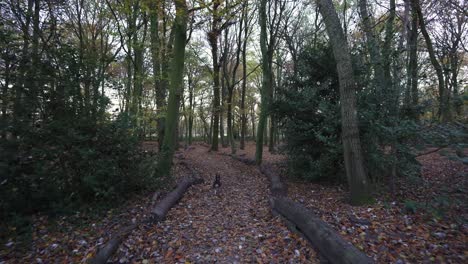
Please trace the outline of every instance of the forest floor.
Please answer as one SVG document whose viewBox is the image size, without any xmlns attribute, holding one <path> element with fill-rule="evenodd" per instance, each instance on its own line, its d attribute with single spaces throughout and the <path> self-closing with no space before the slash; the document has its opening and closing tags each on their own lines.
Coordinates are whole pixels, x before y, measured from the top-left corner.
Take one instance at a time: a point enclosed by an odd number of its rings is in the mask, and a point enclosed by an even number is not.
<svg viewBox="0 0 468 264">
<path fill-rule="evenodd" d="M 451 150 L 445 149 L 416 158 L 422 166 L 421 178 L 415 179 L 398 179 L 396 183 L 396 192 L 393 197 L 388 194 L 388 188 L 375 193 L 376 203 L 365 206 L 351 206 L 345 202 L 348 193 L 339 185 L 330 185 L 305 182 L 283 176 L 283 181 L 288 183 L 288 196 L 297 202 L 301 203 L 313 211 L 329 224 L 347 240 L 373 258 L 379 263 L 467 263 L 468 259 L 468 166 L 459 161 L 450 159 L 440 154 Z M 284 155 L 273 155 L 264 148 L 264 160 L 273 164 L 286 175 L 286 159 Z M 245 150 L 238 150 L 236 155 L 244 155 L 253 159 L 255 155 L 255 145 L 251 143 L 246 146 Z M 230 148 L 224 148 L 223 152 L 230 153 Z M 464 156 L 468 156 L 467 148 Z"/>
<path fill-rule="evenodd" d="M 319 263 L 317 255 L 308 242 L 299 235 L 288 230 L 281 218 L 272 216 L 268 201 L 268 181 L 255 166 L 246 165 L 227 156 L 210 151 L 201 143 L 177 153 L 174 175 L 178 178 L 188 175 L 187 169 L 178 163 L 181 159 L 193 166 L 206 183 L 191 187 L 178 204 L 170 210 L 166 221 L 152 225 L 140 225 L 121 245 L 111 261 L 116 263 Z M 381 263 L 412 263 L 416 262 L 463 263 L 468 260 L 468 223 L 467 182 L 468 168 L 460 162 L 450 160 L 435 152 L 418 158 L 423 166 L 421 180 L 412 182 L 396 182 L 401 191 L 393 198 L 384 194 L 377 194 L 375 203 L 367 206 L 353 207 L 345 202 L 346 192 L 342 186 L 307 183 L 283 177 L 288 184 L 289 197 L 305 205 L 327 222 L 346 239 Z M 53 219 L 42 215 L 34 216 L 28 238 L 10 237 L 0 247 L 0 263 L 81 263 L 91 257 L 99 246 L 107 241 L 112 233 L 121 227 L 149 215 L 152 201 L 151 194 L 138 196 L 116 209 L 108 211 L 99 218 L 82 213 Z M 265 149 L 264 160 L 277 166 L 278 170 L 284 171 L 285 156 L 271 154 Z M 237 152 L 253 159 L 255 144 L 247 144 L 246 150 Z M 217 172 L 221 177 L 221 187 L 215 191 L 211 185 Z M 143 146 L 148 150 L 154 150 L 157 146 L 149 141 Z M 230 153 L 229 147 L 219 152 Z"/>
</svg>

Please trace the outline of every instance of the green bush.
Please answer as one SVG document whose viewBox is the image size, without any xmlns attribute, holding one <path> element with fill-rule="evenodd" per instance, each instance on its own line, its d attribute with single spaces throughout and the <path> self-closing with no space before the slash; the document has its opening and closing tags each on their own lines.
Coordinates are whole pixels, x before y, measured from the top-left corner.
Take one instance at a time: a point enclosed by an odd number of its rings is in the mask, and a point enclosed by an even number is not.
<svg viewBox="0 0 468 264">
<path fill-rule="evenodd" d="M 102 121 L 93 125 L 88 121 L 52 121 L 40 127 L 30 131 L 25 131 L 15 140 L 3 140 L 0 145 L 0 206 L 3 217 L 14 214 L 28 214 L 40 211 L 58 211 L 94 202 L 100 202 L 119 201 L 133 193 L 154 186 L 157 180 L 152 174 L 138 166 L 146 157 L 139 148 L 139 141 L 128 125 L 126 118 L 120 118 L 115 121 Z"/>
<path fill-rule="evenodd" d="M 286 144 L 284 148 L 289 159 L 289 170 L 291 174 L 297 177 L 309 180 L 321 180 L 342 181 L 346 179 L 344 169 L 343 152 L 341 138 L 341 123 L 339 99 L 339 87 L 334 58 L 329 46 L 319 44 L 316 48 L 306 48 L 300 58 L 297 75 L 287 76 L 285 85 L 278 87 L 277 95 L 272 110 L 280 119 L 280 123 L 286 137 Z M 409 146 L 412 140 L 419 137 L 420 127 L 413 121 L 397 116 L 393 116 L 382 109 L 383 103 L 379 100 L 363 66 L 359 58 L 354 58 L 357 80 L 363 81 L 357 86 L 366 88 L 359 91 L 358 96 L 359 125 L 362 147 L 369 175 L 374 182 L 386 181 L 390 175 L 392 165 L 395 161 L 398 176 L 418 177 L 420 173 L 420 165 L 416 160 L 412 150 Z M 388 149 L 393 146 L 396 150 L 396 162 Z M 393 97 L 388 96 L 389 100 Z"/>
<path fill-rule="evenodd" d="M 297 177 L 309 180 L 338 179 L 342 177 L 343 166 L 342 149 L 340 142 L 341 126 L 339 117 L 338 92 L 338 79 L 332 53 L 331 48 L 326 46 L 321 46 L 317 49 L 306 49 L 299 62 L 298 76 L 289 76 L 284 87 L 278 87 L 277 98 L 272 108 L 281 121 L 282 127 L 285 131 L 286 140 L 285 151 L 288 156 L 290 173 Z"/>
</svg>

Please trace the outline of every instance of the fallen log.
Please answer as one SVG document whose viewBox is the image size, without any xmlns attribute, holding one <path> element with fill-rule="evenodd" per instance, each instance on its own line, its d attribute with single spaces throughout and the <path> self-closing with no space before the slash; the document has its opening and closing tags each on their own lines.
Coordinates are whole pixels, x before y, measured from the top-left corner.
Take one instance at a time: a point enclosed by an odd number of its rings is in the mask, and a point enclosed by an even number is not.
<svg viewBox="0 0 468 264">
<path fill-rule="evenodd" d="M 102 247 L 98 250 L 96 254 L 92 259 L 88 261 L 88 263 L 93 264 L 103 264 L 107 263 L 107 261 L 113 254 L 118 248 L 119 246 L 123 241 L 138 225 L 137 224 L 133 224 L 129 226 L 126 226 L 123 228 L 115 235 Z"/>
<path fill-rule="evenodd" d="M 234 155 L 236 154 L 230 154 L 221 152 L 217 154 L 224 156 L 228 156 L 247 165 L 256 165 L 256 163 L 254 159 L 249 159 L 251 158 L 246 157 L 246 154 Z"/>
<path fill-rule="evenodd" d="M 111 239 L 103 246 L 99 249 L 93 258 L 88 261 L 88 263 L 93 264 L 103 264 L 107 263 L 107 260 L 112 256 L 119 246 L 138 225 L 144 223 L 155 223 L 164 220 L 169 210 L 179 201 L 190 186 L 196 184 L 203 182 L 201 179 L 193 178 L 185 178 L 178 184 L 176 188 L 165 196 L 152 210 L 152 215 L 148 218 L 142 221 L 124 227 L 119 230 L 116 235 L 113 235 Z"/>
<path fill-rule="evenodd" d="M 247 165 L 254 165 L 256 164 L 255 160 L 245 157 L 235 156 L 237 155 L 231 155 L 231 157 L 238 161 L 239 161 Z"/>
<path fill-rule="evenodd" d="M 340 236 L 326 223 L 303 206 L 287 198 L 281 197 L 274 197 L 272 200 L 272 205 L 273 209 L 295 225 L 300 232 L 302 232 L 311 243 L 319 252 L 324 257 L 331 263 L 344 263 L 349 264 L 353 263 L 360 264 L 374 263 L 373 260 L 366 255 L 361 251 L 345 240 Z"/>
<path fill-rule="evenodd" d="M 272 166 L 267 164 L 264 164 L 260 166 L 260 170 L 263 174 L 267 176 L 270 181 L 270 188 L 272 196 L 276 197 L 277 196 L 287 196 L 287 186 L 281 182 L 279 174 L 274 171 Z"/>
<path fill-rule="evenodd" d="M 287 198 L 287 186 L 282 183 L 279 174 L 274 171 L 271 165 L 265 164 L 260 166 L 260 171 L 269 178 L 272 197 L 270 199 L 271 206 L 274 212 L 282 215 L 285 219 L 287 226 L 294 231 L 300 231 L 318 251 L 320 257 L 326 259 L 329 263 L 348 264 L 366 264 L 374 263 L 374 261 L 353 245 L 345 240 L 340 236 L 325 222 L 303 206 Z M 231 157 L 248 165 L 255 165 L 255 161 L 245 157 L 230 155 Z"/>
<path fill-rule="evenodd" d="M 152 213 L 151 220 L 153 222 L 157 222 L 162 221 L 166 217 L 167 213 L 170 209 L 172 207 L 180 200 L 189 187 L 195 184 L 201 183 L 203 181 L 200 179 L 190 178 L 186 178 L 181 181 L 173 191 L 168 194 L 152 209 Z"/>
</svg>

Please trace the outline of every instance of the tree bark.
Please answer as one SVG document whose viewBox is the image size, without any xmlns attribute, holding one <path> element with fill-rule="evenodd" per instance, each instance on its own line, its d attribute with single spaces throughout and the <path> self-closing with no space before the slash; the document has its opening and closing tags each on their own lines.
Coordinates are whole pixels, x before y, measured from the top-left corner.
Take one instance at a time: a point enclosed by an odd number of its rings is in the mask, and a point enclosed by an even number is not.
<svg viewBox="0 0 468 264">
<path fill-rule="evenodd" d="M 323 17 L 330 40 L 337 65 L 337 69 L 339 80 L 341 108 L 342 135 L 344 158 L 347 178 L 350 189 L 350 203 L 356 205 L 366 202 L 369 198 L 369 184 L 364 164 L 359 134 L 357 107 L 356 104 L 356 83 L 354 76 L 350 53 L 334 6 L 331 0 L 317 0 L 319 10 Z"/>
<path fill-rule="evenodd" d="M 412 0 L 412 7 L 417 13 L 420 29 L 421 27 L 421 32 L 424 37 L 428 51 L 431 63 L 435 69 L 438 80 L 438 85 L 439 97 L 441 120 L 443 122 L 448 122 L 452 120 L 449 103 L 450 94 L 446 87 L 444 79 L 443 70 L 439 62 L 436 57 L 431 38 L 430 37 L 427 31 L 419 0 Z"/>
<path fill-rule="evenodd" d="M 34 0 L 33 28 L 33 32 L 31 46 L 32 51 L 31 54 L 31 67 L 29 71 L 30 86 L 28 99 L 28 103 L 30 107 L 29 112 L 32 118 L 35 114 L 37 109 L 37 95 L 39 91 L 40 67 L 39 41 L 40 35 L 40 0 Z"/>
<path fill-rule="evenodd" d="M 151 220 L 153 222 L 158 222 L 164 220 L 168 212 L 182 197 L 189 187 L 195 184 L 201 183 L 203 180 L 195 178 L 191 178 L 186 178 L 181 181 L 173 191 L 166 195 L 164 199 L 159 202 L 151 211 L 152 215 Z"/>
<path fill-rule="evenodd" d="M 275 197 L 280 197 L 278 196 L 287 197 L 287 186 L 281 182 L 281 180 L 279 174 L 269 165 L 262 164 L 260 167 L 260 171 L 265 175 L 267 176 L 270 181 L 270 186 L 271 194 Z"/>
<path fill-rule="evenodd" d="M 243 9 L 238 30 L 236 45 L 235 62 L 229 77 L 226 60 L 224 60 L 224 68 L 225 78 L 228 90 L 228 100 L 227 102 L 228 106 L 227 110 L 228 132 L 228 138 L 231 148 L 231 154 L 236 154 L 236 145 L 234 137 L 234 132 L 233 101 L 233 95 L 236 82 L 237 71 L 240 64 L 240 59 L 241 53 L 243 46 L 242 47 L 243 40 L 242 42 L 243 25 L 244 27 L 243 21 L 245 20 L 246 12 L 244 9 L 246 9 L 245 0 L 242 7 Z M 227 42 L 227 32 L 225 41 Z M 225 50 L 226 54 L 228 51 L 226 48 Z M 225 31 L 228 32 L 228 30 Z"/>
<path fill-rule="evenodd" d="M 168 25 L 169 15 L 165 11 L 165 5 L 166 1 L 158 1 L 161 5 L 162 23 L 162 37 L 160 42 L 161 48 L 161 76 L 159 93 L 157 95 L 157 99 L 160 103 L 158 107 L 160 110 L 160 122 L 158 126 L 158 135 L 159 151 L 161 151 L 163 143 L 166 130 L 167 98 L 166 100 L 169 84 L 170 62 L 172 55 L 172 53 L 174 38 L 175 37 L 173 27 L 171 30 L 168 37 L 167 23 Z"/>
<path fill-rule="evenodd" d="M 411 28 L 409 31 L 409 36 L 408 40 L 409 44 L 409 52 L 408 75 L 408 94 L 411 100 L 407 101 L 412 103 L 412 109 L 417 105 L 419 100 L 418 91 L 418 71 L 417 56 L 417 52 L 418 22 L 418 16 L 416 11 L 413 7 L 411 15 Z M 417 119 L 417 113 L 412 113 L 416 119 Z"/>
<path fill-rule="evenodd" d="M 159 143 L 159 150 L 162 145 L 163 132 L 164 122 L 163 113 L 163 109 L 165 106 L 165 93 L 161 84 L 161 45 L 159 34 L 159 23 L 160 1 L 154 0 L 151 3 L 150 17 L 151 49 L 151 55 L 153 67 L 153 73 L 156 104 L 156 116 L 157 136 Z"/>
<path fill-rule="evenodd" d="M 225 117 L 226 97 L 226 87 L 224 78 L 224 74 L 220 74 L 221 90 L 219 118 L 219 127 L 220 141 L 222 148 L 226 148 L 228 144 L 226 142 L 224 126 L 225 121 L 224 117 Z M 220 68 L 222 67 L 220 64 Z M 222 61 L 224 61 L 223 58 Z"/>
<path fill-rule="evenodd" d="M 195 178 L 186 178 L 181 181 L 173 191 L 166 195 L 166 197 L 159 202 L 152 210 L 152 215 L 150 218 L 140 222 L 141 224 L 146 222 L 154 224 L 155 223 L 164 220 L 169 210 L 179 201 L 190 186 L 200 183 L 202 180 Z M 106 244 L 99 249 L 94 257 L 87 262 L 93 264 L 105 264 L 118 248 L 119 246 L 138 225 L 140 223 L 133 223 L 120 229 Z"/>
<path fill-rule="evenodd" d="M 247 75 L 247 69 L 246 52 L 248 37 L 249 30 L 248 25 L 248 19 L 247 15 L 248 11 L 248 1 L 244 1 L 243 14 L 244 31 L 244 35 L 242 51 L 242 76 L 241 101 L 240 109 L 241 111 L 241 128 L 240 147 L 241 151 L 245 149 L 245 139 L 247 127 L 247 110 L 245 104 L 246 97 Z"/>
<path fill-rule="evenodd" d="M 305 207 L 286 198 L 280 197 L 276 197 L 272 199 L 272 205 L 273 209 L 295 225 L 307 238 L 314 247 L 317 248 L 321 255 L 325 257 L 330 263 L 360 263 L 358 264 L 374 263 L 372 259 L 367 256 L 351 244 L 338 235 L 335 230 Z"/>
<path fill-rule="evenodd" d="M 170 76 L 170 85 L 167 115 L 165 129 L 165 134 L 161 151 L 161 155 L 158 164 L 158 173 L 161 173 L 161 176 L 169 176 L 172 164 L 172 160 L 174 153 L 176 141 L 176 134 L 179 112 L 179 102 L 183 92 L 183 75 L 185 55 L 186 35 L 188 16 L 188 12 L 186 2 L 182 0 L 175 0 L 176 11 L 176 15 L 173 28 L 174 34 L 174 53 L 172 57 Z"/>
<path fill-rule="evenodd" d="M 372 66 L 374 70 L 374 80 L 377 86 L 376 88 L 377 100 L 383 104 L 384 108 L 380 113 L 384 113 L 388 111 L 386 101 L 387 101 L 386 94 L 388 92 L 389 80 L 387 80 L 384 70 L 384 63 L 380 51 L 379 44 L 374 34 L 373 25 L 373 19 L 369 14 L 367 8 L 367 0 L 359 0 L 359 8 L 362 20 L 363 28 L 364 32 L 366 36 L 366 42 Z"/>
<path fill-rule="evenodd" d="M 8 119 L 7 115 L 8 101 L 8 91 L 10 83 L 10 74 L 11 66 L 8 51 L 6 51 L 4 60 L 5 66 L 4 84 L 2 88 L 2 105 L 1 109 L 2 117 L 2 122 L 0 125 L 2 131 L 1 138 L 5 140 L 7 137 L 7 127 Z"/>
<path fill-rule="evenodd" d="M 220 67 L 218 57 L 218 48 L 219 28 L 220 17 L 218 9 L 220 5 L 220 0 L 214 0 L 212 10 L 212 21 L 211 30 L 208 34 L 208 40 L 211 48 L 213 68 L 213 105 L 212 103 L 213 111 L 213 122 L 211 140 L 212 145 L 210 150 L 217 151 L 219 142 L 218 139 L 219 135 L 220 115 L 220 78 L 219 80 L 220 72 Z"/>
<path fill-rule="evenodd" d="M 264 132 L 266 128 L 269 106 L 269 89 L 271 85 L 271 74 L 270 67 L 268 61 L 267 29 L 267 12 L 266 8 L 267 0 L 261 0 L 259 10 L 260 36 L 260 43 L 262 58 L 262 84 L 260 92 L 261 96 L 260 114 L 259 119 L 257 130 L 256 145 L 256 151 L 255 158 L 258 165 L 260 165 L 262 161 L 263 154 Z"/>
<path fill-rule="evenodd" d="M 141 102 L 143 89 L 144 67 L 144 50 L 145 52 L 144 44 L 147 27 L 147 21 L 146 16 L 143 19 L 143 30 L 141 39 L 139 39 L 138 34 L 135 27 L 135 32 L 133 36 L 133 44 L 132 44 L 134 51 L 134 65 L 133 88 L 131 106 L 131 111 L 132 117 L 134 124 L 138 129 L 139 123 L 140 118 L 137 117 L 141 114 L 140 113 Z M 138 1 L 136 1 L 133 7 L 134 11 L 135 21 L 141 8 L 138 3 Z"/>
<path fill-rule="evenodd" d="M 194 113 L 195 104 L 194 103 L 194 94 L 193 96 L 194 90 L 194 85 L 190 86 L 192 87 L 189 87 L 189 109 L 188 116 L 189 114 L 188 129 L 188 145 L 192 145 L 193 133 Z"/>
</svg>

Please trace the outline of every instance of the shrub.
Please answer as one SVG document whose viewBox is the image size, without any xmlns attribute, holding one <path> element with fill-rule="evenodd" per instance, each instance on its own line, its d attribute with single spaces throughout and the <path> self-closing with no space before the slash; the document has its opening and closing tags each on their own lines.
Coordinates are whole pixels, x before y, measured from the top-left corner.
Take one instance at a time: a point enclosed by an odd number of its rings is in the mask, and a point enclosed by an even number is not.
<svg viewBox="0 0 468 264">
<path fill-rule="evenodd" d="M 138 139 L 131 130 L 125 118 L 120 118 L 115 121 L 101 121 L 94 125 L 90 122 L 70 121 L 54 121 L 44 124 L 39 128 L 29 131 L 25 131 L 15 140 L 3 140 L 0 145 L 0 206 L 3 216 L 41 211 L 58 211 L 93 202 L 100 202 L 119 201 L 133 193 L 154 186 L 157 178 L 138 166 L 145 157 L 140 150 Z"/>
<path fill-rule="evenodd" d="M 342 181 L 346 180 L 344 169 L 343 152 L 341 138 L 341 123 L 339 99 L 339 86 L 334 59 L 330 47 L 318 44 L 317 48 L 306 48 L 300 58 L 297 75 L 288 76 L 284 86 L 278 88 L 276 99 L 271 110 L 279 117 L 286 139 L 286 144 L 284 148 L 289 159 L 289 169 L 292 175 L 309 180 L 323 180 Z M 382 104 L 379 100 L 360 63 L 356 62 L 355 73 L 362 82 L 358 87 L 367 87 L 358 93 L 359 125 L 361 140 L 366 166 L 371 178 L 375 182 L 385 181 L 389 177 L 392 165 L 396 162 L 397 173 L 399 176 L 416 177 L 420 175 L 420 167 L 408 143 L 419 136 L 420 127 L 413 121 L 390 115 L 382 109 Z M 390 151 L 393 146 L 396 150 L 396 161 Z M 359 57 L 353 60 L 358 61 Z M 393 99 L 388 95 L 389 100 Z"/>
</svg>

